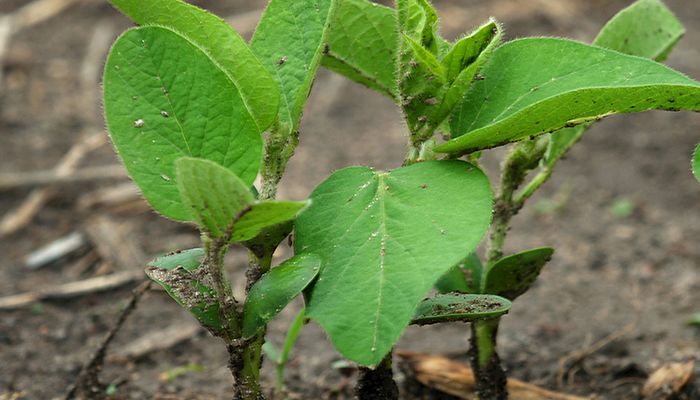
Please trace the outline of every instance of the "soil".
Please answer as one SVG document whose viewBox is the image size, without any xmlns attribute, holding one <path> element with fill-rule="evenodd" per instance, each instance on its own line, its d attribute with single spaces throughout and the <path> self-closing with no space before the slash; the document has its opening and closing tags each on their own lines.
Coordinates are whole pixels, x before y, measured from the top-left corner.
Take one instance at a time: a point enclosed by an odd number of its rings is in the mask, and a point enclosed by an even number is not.
<svg viewBox="0 0 700 400">
<path fill-rule="evenodd" d="M 505 250 L 512 252 L 547 245 L 557 250 L 535 287 L 516 301 L 499 332 L 501 356 L 511 376 L 557 390 L 604 399 L 636 399 L 647 375 L 665 362 L 700 359 L 700 329 L 686 324 L 692 314 L 700 311 L 700 187 L 689 172 L 690 152 L 700 140 L 700 114 L 654 112 L 608 118 L 593 127 L 516 219 Z M 130 23 L 103 1 L 86 0 L 59 15 L 15 34 L 8 45 L 0 93 L 0 170 L 4 173 L 51 169 L 85 132 L 101 131 L 99 76 L 81 81 L 81 71 L 92 37 L 99 31 L 113 38 Z M 21 310 L 0 311 L 0 399 L 60 399 L 126 303 L 133 285 L 67 300 L 42 302 Z M 333 170 L 352 164 L 392 169 L 400 164 L 405 152 L 405 132 L 399 113 L 389 100 L 325 71 L 320 71 L 305 113 L 301 143 L 280 189 L 280 199 L 302 199 Z M 86 209 L 78 206 L 81 195 L 117 184 L 110 182 L 62 185 L 27 226 L 0 241 L 0 297 L 93 276 L 110 269 L 84 269 L 79 256 L 34 271 L 24 267 L 24 257 L 41 246 L 83 227 L 90 218 L 101 213 L 117 221 L 148 256 L 197 245 L 198 235 L 192 227 L 170 222 L 139 206 Z M 230 398 L 231 376 L 227 370 L 224 346 L 203 329 L 188 340 L 125 362 L 109 361 L 102 374 L 103 381 L 114 384 L 118 399 L 147 399 Z M 525 0 L 436 0 L 446 37 L 455 37 L 494 14 L 505 24 L 509 38 L 534 35 L 566 36 L 590 42 L 604 22 L 629 1 Z M 286 375 L 292 399 L 351 398 L 356 373 L 352 367 L 337 368 L 340 358 L 318 326 L 312 323 L 303 330 Z M 163 293 L 150 292 L 116 338 L 114 352 L 146 334 L 192 319 Z M 466 361 L 467 325 L 457 324 L 409 328 L 397 348 L 445 354 Z M 687 35 L 667 61 L 672 67 L 700 79 L 700 1 L 666 0 L 687 28 Z M 558 384 L 559 360 L 633 324 L 623 335 L 572 367 L 562 385 Z M 263 1 L 226 0 L 199 3 L 226 17 L 263 8 Z M 294 303 L 270 326 L 268 339 L 279 344 L 299 305 Z M 23 188 L 0 193 L 1 215 L 22 203 L 31 190 Z M 236 289 L 242 291 L 245 252 L 238 248 L 228 260 Z M 91 152 L 80 167 L 118 163 L 109 145 Z M 0 1 L 0 13 L 12 12 L 27 2 L 23 0 Z M 486 156 L 486 167 L 494 178 L 501 149 Z M 265 363 L 265 386 L 273 388 L 273 366 Z M 627 212 L 612 211 L 623 201 L 627 202 Z"/>
</svg>

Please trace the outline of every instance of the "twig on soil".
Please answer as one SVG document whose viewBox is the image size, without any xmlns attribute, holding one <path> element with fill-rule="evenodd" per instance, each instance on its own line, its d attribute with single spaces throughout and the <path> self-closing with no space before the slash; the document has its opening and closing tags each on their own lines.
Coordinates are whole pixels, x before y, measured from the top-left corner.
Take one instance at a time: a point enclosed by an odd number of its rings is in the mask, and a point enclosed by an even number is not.
<svg viewBox="0 0 700 400">
<path fill-rule="evenodd" d="M 70 175 L 61 174 L 56 170 L 37 171 L 31 172 L 8 173 L 0 174 L 0 190 L 14 189 L 19 187 L 51 185 L 71 183 L 80 183 L 90 181 L 125 178 L 127 175 L 123 165 L 111 165 L 91 167 L 86 168 L 76 171 Z"/>
<path fill-rule="evenodd" d="M 100 346 L 88 363 L 84 365 L 74 383 L 66 395 L 64 399 L 69 400 L 74 398 L 78 395 L 91 399 L 105 398 L 105 389 L 99 380 L 99 373 L 103 366 L 108 348 L 110 344 L 129 316 L 136 308 L 139 301 L 146 292 L 150 289 L 151 280 L 145 281 L 134 290 L 131 298 L 128 304 L 119 317 L 115 325 L 108 333 L 102 342 Z"/>
<path fill-rule="evenodd" d="M 108 357 L 108 362 L 125 362 L 140 358 L 155 351 L 165 350 L 193 337 L 202 330 L 199 324 L 189 323 L 175 325 L 159 330 L 148 333 L 136 339 L 130 343 L 120 348 L 116 354 L 113 354 Z"/>
<path fill-rule="evenodd" d="M 15 33 L 51 18 L 74 4 L 84 0 L 37 0 L 23 6 L 10 14 L 0 15 L 0 90 L 2 90 L 2 67 L 4 64 L 4 59 L 9 42 L 11 38 Z"/>
<path fill-rule="evenodd" d="M 12 13 L 13 23 L 13 28 L 12 32 L 15 33 L 49 19 L 57 15 L 71 6 L 85 0 L 37 0 L 25 5 Z"/>
<path fill-rule="evenodd" d="M 473 399 L 476 392 L 476 381 L 472 369 L 463 364 L 452 361 L 445 357 L 412 352 L 397 352 L 398 357 L 402 360 L 401 367 L 408 377 L 414 379 L 423 385 L 461 399 Z M 586 400 L 587 398 L 552 391 L 515 379 L 510 378 L 507 384 L 510 399 L 515 400 Z"/>
<path fill-rule="evenodd" d="M 0 298 L 0 310 L 9 310 L 21 308 L 29 305 L 37 301 L 55 299 L 66 299 L 116 288 L 135 281 L 142 279 L 144 275 L 142 271 L 135 271 L 131 270 L 87 279 L 59 285 L 36 291 L 32 291 L 4 297 Z"/>
<path fill-rule="evenodd" d="M 128 226 L 118 224 L 106 216 L 98 216 L 89 220 L 86 224 L 85 229 L 89 239 L 95 246 L 98 253 L 117 270 L 128 271 L 144 264 L 147 258 L 140 247 L 133 239 Z"/>
<path fill-rule="evenodd" d="M 12 32 L 12 19 L 11 15 L 2 15 L 0 18 L 0 91 L 2 90 L 4 58 L 7 50 Z"/>
<path fill-rule="evenodd" d="M 651 400 L 675 398 L 692 379 L 694 368 L 694 360 L 691 359 L 685 362 L 668 363 L 660 367 L 649 376 L 642 389 L 642 394 L 645 400 Z"/>
<path fill-rule="evenodd" d="M 84 235 L 79 232 L 75 232 L 57 239 L 46 245 L 30 253 L 25 259 L 25 264 L 28 269 L 35 270 L 47 265 L 70 254 L 82 248 L 86 243 Z"/>
<path fill-rule="evenodd" d="M 102 125 L 102 114 L 99 109 L 100 102 L 99 98 L 100 88 L 99 81 L 102 70 L 103 61 L 115 36 L 115 28 L 112 23 L 104 19 L 96 23 L 91 35 L 91 39 L 87 46 L 80 70 L 80 82 L 82 90 L 82 99 L 84 106 L 83 120 L 91 126 L 96 127 Z"/>
<path fill-rule="evenodd" d="M 137 187 L 131 182 L 126 182 L 118 185 L 102 188 L 84 194 L 79 197 L 77 201 L 77 208 L 83 210 L 101 206 L 112 206 L 121 205 L 132 201 L 141 199 L 142 197 Z"/>
<path fill-rule="evenodd" d="M 0 238 L 17 231 L 29 223 L 34 216 L 43 206 L 46 201 L 56 193 L 56 188 L 47 187 L 33 190 L 27 197 L 20 206 L 7 212 L 0 221 Z M 78 164 L 86 154 L 106 143 L 106 135 L 93 133 L 84 136 L 67 152 L 59 162 L 54 169 L 55 173 L 60 176 L 68 176 L 72 174 Z"/>
<path fill-rule="evenodd" d="M 625 336 L 634 330 L 636 324 L 629 324 L 625 327 L 582 349 L 574 351 L 561 358 L 558 363 L 559 367 L 557 377 L 557 384 L 559 388 L 564 387 L 564 383 L 569 377 L 574 367 L 580 365 L 588 357 L 592 355 L 611 343 Z"/>
</svg>

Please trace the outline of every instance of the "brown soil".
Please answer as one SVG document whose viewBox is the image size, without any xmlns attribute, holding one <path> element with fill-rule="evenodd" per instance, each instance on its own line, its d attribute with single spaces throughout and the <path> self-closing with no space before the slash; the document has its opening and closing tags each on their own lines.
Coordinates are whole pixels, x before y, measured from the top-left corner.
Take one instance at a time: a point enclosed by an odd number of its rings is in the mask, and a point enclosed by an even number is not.
<svg viewBox="0 0 700 400">
<path fill-rule="evenodd" d="M 596 125 L 561 165 L 555 175 L 517 218 L 506 248 L 510 252 L 546 245 L 557 249 L 535 288 L 517 300 L 511 314 L 505 317 L 499 333 L 502 358 L 512 376 L 550 388 L 605 399 L 636 399 L 647 375 L 664 362 L 700 358 L 700 330 L 685 323 L 693 313 L 700 312 L 700 187 L 689 172 L 690 151 L 700 139 L 700 114 L 657 112 L 611 118 Z M 85 1 L 55 17 L 16 34 L 9 43 L 0 90 L 0 166 L 2 173 L 51 169 L 85 131 L 101 130 L 98 76 L 81 85 L 81 65 L 98 26 L 114 37 L 130 23 L 103 1 Z M 131 286 L 63 301 L 46 301 L 21 310 L 0 311 L 0 399 L 49 399 L 61 397 L 128 300 Z M 306 110 L 301 144 L 280 189 L 280 198 L 301 200 L 334 169 L 364 163 L 381 169 L 399 166 L 405 151 L 404 127 L 392 102 L 323 70 L 318 78 Z M 23 257 L 39 247 L 84 226 L 91 217 L 102 212 L 121 224 L 148 257 L 197 244 L 198 236 L 194 228 L 170 222 L 140 207 L 103 210 L 80 209 L 76 204 L 81 195 L 109 185 L 113 182 L 63 185 L 25 228 L 0 240 L 0 297 L 92 276 L 94 270 L 79 270 L 79 259 L 66 260 L 32 272 L 23 266 Z M 117 386 L 116 398 L 229 398 L 231 384 L 223 345 L 203 330 L 187 341 L 127 362 L 108 362 L 101 378 Z M 510 38 L 528 35 L 557 35 L 590 41 L 603 22 L 629 1 L 525 0 L 434 1 L 444 13 L 444 33 L 452 38 L 492 15 L 504 22 Z M 356 374 L 330 366 L 340 358 L 317 325 L 312 323 L 304 329 L 288 369 L 288 383 L 295 398 L 350 398 Z M 147 334 L 192 318 L 160 291 L 148 295 L 115 340 L 113 351 Z M 467 325 L 460 324 L 409 328 L 398 348 L 447 354 L 466 361 Z M 695 78 L 700 78 L 700 2 L 667 0 L 689 31 L 667 63 Z M 559 360 L 631 324 L 634 329 L 572 367 L 562 387 L 557 384 Z M 263 1 L 201 2 L 223 16 L 262 8 Z M 295 303 L 270 326 L 269 339 L 279 344 L 299 305 Z M 17 189 L 0 193 L 0 215 L 22 203 L 30 190 Z M 88 156 L 81 166 L 110 164 L 118 161 L 109 146 L 102 146 Z M 236 289 L 241 290 L 244 252 L 238 249 L 229 259 Z M 612 214 L 611 205 L 623 198 L 635 205 L 630 216 Z M 185 365 L 202 366 L 169 380 L 163 373 Z M 27 2 L 22 0 L 0 1 L 0 13 L 11 12 Z M 496 171 L 498 150 L 485 160 L 491 174 Z M 265 365 L 266 387 L 272 388 L 272 365 Z"/>
</svg>

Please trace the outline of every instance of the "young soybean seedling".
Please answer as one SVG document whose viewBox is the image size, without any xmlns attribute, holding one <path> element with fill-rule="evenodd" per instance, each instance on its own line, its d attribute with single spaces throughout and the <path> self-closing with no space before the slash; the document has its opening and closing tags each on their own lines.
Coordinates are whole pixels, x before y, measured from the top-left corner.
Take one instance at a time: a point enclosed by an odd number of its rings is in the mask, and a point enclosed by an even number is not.
<svg viewBox="0 0 700 400">
<path fill-rule="evenodd" d="M 612 20 L 593 46 L 563 39 L 527 38 L 502 44 L 501 26 L 493 19 L 453 43 L 438 35 L 438 15 L 427 0 L 398 0 L 394 9 L 365 0 L 271 0 L 249 44 L 218 17 L 178 0 L 110 0 L 140 27 L 126 31 L 116 42 L 106 63 L 104 81 L 106 118 L 112 140 L 129 173 L 154 209 L 170 219 L 197 224 L 202 234 L 202 247 L 162 256 L 150 263 L 146 273 L 226 345 L 236 399 L 264 399 L 259 380 L 266 324 L 303 291 L 307 308 L 290 330 L 282 355 L 274 356 L 280 388 L 285 360 L 306 316 L 321 324 L 340 353 L 364 367 L 357 391 L 359 398 L 397 398 L 397 390 L 391 378 L 391 349 L 408 325 L 472 320 L 472 360 L 481 399 L 506 398 L 505 377 L 495 347 L 499 318 L 510 310 L 511 302 L 529 288 L 554 250 L 540 247 L 503 258 L 502 249 L 510 221 L 526 200 L 551 174 L 552 168 L 591 122 L 612 114 L 658 109 L 700 111 L 700 84 L 648 58 L 663 59 L 683 32 L 672 15 L 658 0 L 642 0 Z M 408 128 L 408 151 L 403 165 L 389 172 L 352 166 L 335 172 L 314 190 L 307 202 L 275 201 L 277 186 L 298 143 L 301 114 L 315 74 L 320 63 L 393 99 L 403 112 Z M 245 302 L 234 297 L 223 259 L 233 243 L 249 249 Z M 495 200 L 489 180 L 476 164 L 480 151 L 517 141 L 504 163 L 500 188 Z M 271 269 L 273 251 L 290 232 L 295 230 L 294 256 Z M 489 227 L 491 232 L 485 265 L 473 254 Z M 532 169 L 541 171 L 522 191 L 516 191 Z M 652 26 L 660 26 L 661 34 L 642 34 Z M 433 285 L 444 293 L 426 299 Z M 259 190 L 252 185 L 258 175 L 263 179 Z M 438 133 L 450 139 L 438 145 Z"/>
<path fill-rule="evenodd" d="M 182 306 L 190 311 L 212 334 L 223 339 L 229 354 L 229 365 L 235 381 L 234 399 L 264 399 L 259 381 L 265 325 L 312 282 L 321 268 L 321 258 L 309 253 L 297 255 L 270 270 L 274 249 L 292 230 L 295 216 L 311 202 L 274 201 L 278 184 L 298 142 L 298 130 L 302 110 L 321 59 L 326 29 L 334 4 L 331 0 L 309 2 L 271 0 L 249 44 L 219 17 L 179 0 L 110 0 L 113 5 L 141 27 L 128 30 L 115 42 L 106 64 L 104 77 L 105 111 L 110 136 L 129 173 L 153 209 L 172 220 L 195 223 L 202 231 L 202 247 L 168 254 L 149 263 L 147 275 L 162 286 Z M 233 243 L 249 248 L 250 261 L 245 276 L 247 296 L 244 302 L 235 298 L 224 268 L 224 257 Z M 263 177 L 259 191 L 252 185 L 259 173 Z"/>
<path fill-rule="evenodd" d="M 405 260 L 400 278 L 392 273 L 390 260 L 403 254 L 422 262 L 421 255 L 430 255 L 429 266 L 446 274 L 435 283 L 440 292 L 458 291 L 478 295 L 499 295 L 512 301 L 530 288 L 554 250 L 540 247 L 503 258 L 503 245 L 511 220 L 535 190 L 551 176 L 553 168 L 591 123 L 609 115 L 650 110 L 700 110 L 700 84 L 660 64 L 683 35 L 683 27 L 659 0 L 641 0 L 624 10 L 606 25 L 592 46 L 568 40 L 549 38 L 525 38 L 500 45 L 500 27 L 493 19 L 452 44 L 438 36 L 436 12 L 426 0 L 397 0 L 395 10 L 361 0 L 349 0 L 340 4 L 331 23 L 324 66 L 392 98 L 403 109 L 411 140 L 405 165 L 430 165 L 446 163 L 438 158 L 478 160 L 481 151 L 517 141 L 503 164 L 500 188 L 496 197 L 485 265 L 471 252 L 475 243 L 464 239 L 461 260 L 456 262 L 432 254 L 431 230 L 418 230 L 412 245 L 403 243 L 381 228 L 377 236 L 390 239 L 371 250 L 381 256 L 352 251 L 352 262 L 377 265 L 361 275 L 376 272 L 372 293 L 363 291 L 365 297 L 372 299 L 361 312 L 376 318 L 372 329 L 332 317 L 322 304 L 334 283 L 340 281 L 349 295 L 333 303 L 332 310 L 359 313 L 360 305 L 352 300 L 368 282 L 351 274 L 361 266 L 346 270 L 334 262 L 350 250 L 340 250 L 331 235 L 358 229 L 356 224 L 330 232 L 324 243 L 316 241 L 307 247 L 324 258 L 324 268 L 313 288 L 309 314 L 323 325 L 338 349 L 350 359 L 369 365 L 390 366 L 389 358 L 379 363 L 408 321 L 408 306 L 403 313 L 392 303 L 392 313 L 384 312 L 383 305 L 408 278 L 416 267 Z M 380 228 L 428 210 L 404 212 L 390 202 L 409 190 L 384 190 L 371 179 L 348 179 L 361 171 L 341 171 L 317 188 L 310 198 L 317 200 L 297 221 L 298 251 L 303 253 L 305 237 L 315 238 L 306 225 L 331 201 L 339 211 L 335 218 L 341 225 L 345 214 L 352 222 L 366 215 L 353 211 L 352 199 L 360 197 L 370 202 L 364 208 L 370 210 L 376 200 L 384 214 Z M 506 379 L 496 351 L 497 315 L 490 318 L 474 318 L 470 353 L 477 380 L 480 399 L 506 399 Z M 421 199 L 422 207 L 438 209 L 467 226 L 480 212 L 470 208 L 465 215 L 449 208 L 457 200 L 445 197 L 456 188 L 440 185 L 441 200 Z M 357 186 L 355 191 L 348 190 L 345 207 L 328 193 L 337 193 L 339 182 Z M 372 340 L 361 345 L 351 337 L 350 327 L 367 331 Z M 433 136 L 439 132 L 451 138 L 437 146 Z M 535 177 L 518 192 L 531 170 L 539 169 Z M 368 248 L 358 236 L 354 250 Z M 431 216 L 430 221 L 442 231 L 441 221 Z M 459 247 L 447 238 L 442 248 Z M 417 297 L 401 299 L 417 305 Z M 356 51 L 365 43 L 372 44 L 363 51 Z M 473 191 L 471 201 L 481 196 Z M 444 269 L 449 260 L 455 266 Z M 316 292 L 321 299 L 314 305 Z M 352 29 L 357 25 L 371 28 Z M 411 237 L 402 233 L 399 238 Z"/>
</svg>

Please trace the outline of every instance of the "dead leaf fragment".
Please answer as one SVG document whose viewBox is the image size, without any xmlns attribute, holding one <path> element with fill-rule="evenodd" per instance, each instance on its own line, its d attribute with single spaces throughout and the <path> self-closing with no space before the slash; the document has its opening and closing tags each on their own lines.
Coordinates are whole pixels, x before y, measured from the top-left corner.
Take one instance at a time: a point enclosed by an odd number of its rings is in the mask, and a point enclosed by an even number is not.
<svg viewBox="0 0 700 400">
<path fill-rule="evenodd" d="M 694 364 L 694 360 L 690 360 L 686 362 L 678 362 L 665 364 L 652 373 L 647 380 L 643 387 L 642 392 L 645 400 L 664 400 L 669 399 L 673 396 L 680 393 L 685 386 L 692 379 Z"/>
<path fill-rule="evenodd" d="M 405 363 L 410 376 L 422 384 L 433 389 L 452 395 L 460 399 L 475 400 L 476 396 L 475 392 L 476 386 L 473 371 L 468 367 L 442 356 L 410 352 L 397 352 L 398 357 Z M 515 379 L 510 378 L 508 382 L 509 399 L 516 400 L 587 400 L 587 397 L 581 397 L 552 391 Z"/>
</svg>

